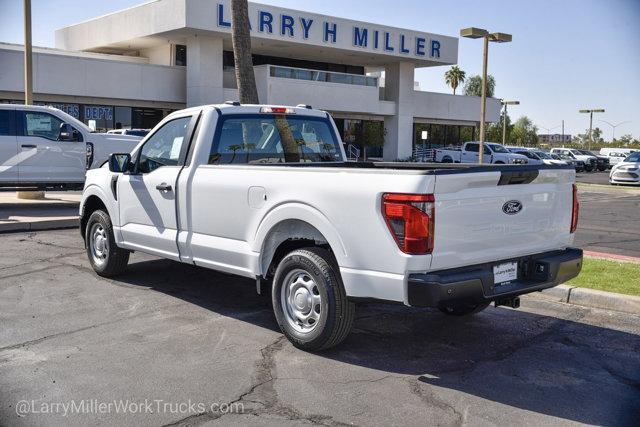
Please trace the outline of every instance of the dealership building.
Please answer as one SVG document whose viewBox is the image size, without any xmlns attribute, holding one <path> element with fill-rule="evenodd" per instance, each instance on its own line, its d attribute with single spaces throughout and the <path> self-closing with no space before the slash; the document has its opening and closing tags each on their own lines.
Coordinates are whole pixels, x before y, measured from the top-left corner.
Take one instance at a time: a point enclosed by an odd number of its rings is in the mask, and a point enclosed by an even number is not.
<svg viewBox="0 0 640 427">
<path fill-rule="evenodd" d="M 331 112 L 346 144 L 359 147 L 367 134 L 364 129 L 377 129 L 384 134 L 384 148 L 370 149 L 369 154 L 392 160 L 410 157 L 416 146 L 432 147 L 475 139 L 475 128 L 480 110 L 480 98 L 418 90 L 414 84 L 415 68 L 451 65 L 457 63 L 458 39 L 454 37 L 363 22 L 249 2 L 253 58 L 260 103 L 290 105 L 305 104 Z M 34 103 L 53 105 L 100 130 L 119 128 L 150 128 L 170 112 L 185 107 L 238 100 L 232 51 L 230 0 L 157 0 L 56 30 L 54 48 L 33 48 Z M 0 102 L 19 102 L 24 99 L 23 46 L 0 43 Z M 487 121 L 498 121 L 500 100 L 490 98 L 487 102 Z"/>
</svg>

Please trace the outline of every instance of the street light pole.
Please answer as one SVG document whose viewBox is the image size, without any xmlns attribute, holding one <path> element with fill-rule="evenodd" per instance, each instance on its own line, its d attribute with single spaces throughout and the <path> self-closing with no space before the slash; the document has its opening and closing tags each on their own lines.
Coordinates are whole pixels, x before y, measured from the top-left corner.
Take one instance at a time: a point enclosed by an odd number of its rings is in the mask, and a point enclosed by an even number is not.
<svg viewBox="0 0 640 427">
<path fill-rule="evenodd" d="M 31 105 L 33 100 L 32 71 L 32 47 L 31 24 L 31 0 L 24 0 L 24 73 L 25 105 Z"/>
<path fill-rule="evenodd" d="M 507 110 L 507 106 L 510 105 L 519 105 L 519 101 L 506 101 L 502 100 L 501 102 L 504 107 L 503 125 L 502 144 L 503 146 L 506 145 L 506 126 Z"/>
<path fill-rule="evenodd" d="M 490 33 L 486 30 L 472 27 L 460 30 L 460 36 L 462 37 L 475 39 L 479 38 L 483 38 L 484 43 L 483 50 L 483 63 L 482 82 L 481 101 L 480 128 L 479 155 L 479 163 L 482 164 L 483 162 L 485 134 L 486 108 L 487 73 L 488 53 L 489 42 L 512 42 L 512 35 L 504 33 Z"/>
<path fill-rule="evenodd" d="M 582 109 L 578 111 L 581 113 L 588 113 L 590 114 L 589 135 L 588 148 L 589 152 L 591 150 L 592 136 L 592 129 L 593 113 L 602 113 L 606 111 L 603 109 Z"/>
<path fill-rule="evenodd" d="M 612 127 L 612 143 L 615 139 L 615 128 L 623 124 L 629 123 L 632 121 L 626 121 L 620 122 L 616 124 L 615 125 L 607 121 L 603 120 L 598 120 Z"/>
</svg>

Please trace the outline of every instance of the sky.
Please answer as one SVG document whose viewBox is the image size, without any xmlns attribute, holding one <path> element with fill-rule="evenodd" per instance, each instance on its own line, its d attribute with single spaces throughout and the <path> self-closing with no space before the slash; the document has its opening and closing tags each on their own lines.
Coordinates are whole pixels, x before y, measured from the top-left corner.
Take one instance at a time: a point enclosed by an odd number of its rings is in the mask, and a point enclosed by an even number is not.
<svg viewBox="0 0 640 427">
<path fill-rule="evenodd" d="M 605 139 L 611 139 L 612 127 L 598 120 L 608 121 L 613 124 L 630 121 L 615 128 L 616 137 L 629 133 L 640 139 L 640 0 L 452 0 L 261 0 L 262 3 L 457 37 L 461 28 L 473 26 L 513 34 L 513 43 L 490 45 L 488 69 L 496 81 L 496 98 L 521 101 L 519 106 L 510 107 L 509 113 L 513 120 L 525 115 L 532 119 L 542 133 L 560 133 L 561 120 L 565 120 L 565 133 L 582 133 L 589 124 L 588 115 L 578 113 L 579 109 L 604 108 L 607 112 L 594 115 L 594 125 L 603 129 Z M 54 29 L 142 3 L 142 0 L 32 0 L 33 45 L 54 47 Z M 0 42 L 23 43 L 22 0 L 0 0 Z M 470 76 L 482 72 L 482 44 L 480 40 L 459 39 L 458 65 Z M 416 78 L 424 91 L 451 92 L 443 80 L 447 66 L 416 69 Z"/>
</svg>

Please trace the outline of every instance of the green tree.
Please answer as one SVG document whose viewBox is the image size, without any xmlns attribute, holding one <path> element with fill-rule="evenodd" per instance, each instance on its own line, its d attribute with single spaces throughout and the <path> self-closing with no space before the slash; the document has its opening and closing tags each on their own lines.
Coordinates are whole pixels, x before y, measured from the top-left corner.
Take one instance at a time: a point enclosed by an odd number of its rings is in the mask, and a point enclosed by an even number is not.
<svg viewBox="0 0 640 427">
<path fill-rule="evenodd" d="M 459 68 L 460 67 L 454 65 L 450 69 L 445 72 L 445 80 L 446 84 L 450 86 L 453 90 L 453 94 L 456 95 L 456 90 L 459 85 L 464 82 L 466 77 L 466 73 Z"/>
<path fill-rule="evenodd" d="M 513 128 L 511 132 L 511 141 L 516 144 L 522 146 L 533 146 L 537 145 L 538 136 L 537 138 L 538 129 L 528 117 L 522 116 L 514 123 Z"/>
<path fill-rule="evenodd" d="M 384 122 L 380 121 L 362 121 L 362 144 L 363 158 L 366 162 L 367 158 L 367 147 L 380 147 L 384 145 L 386 133 L 386 130 L 384 126 Z"/>
<path fill-rule="evenodd" d="M 509 145 L 513 143 L 512 139 L 513 125 L 509 116 L 508 115 L 501 114 L 498 122 L 490 124 L 487 128 L 486 135 L 486 140 L 490 142 L 502 143 L 503 125 L 505 119 L 506 121 L 506 144 Z"/>
<path fill-rule="evenodd" d="M 476 96 L 480 97 L 482 90 L 482 76 L 476 75 L 468 79 L 465 84 L 464 89 L 464 94 L 467 96 Z M 494 76 L 488 75 L 487 80 L 487 89 L 486 93 L 487 97 L 493 97 L 495 90 L 495 81 Z"/>
</svg>

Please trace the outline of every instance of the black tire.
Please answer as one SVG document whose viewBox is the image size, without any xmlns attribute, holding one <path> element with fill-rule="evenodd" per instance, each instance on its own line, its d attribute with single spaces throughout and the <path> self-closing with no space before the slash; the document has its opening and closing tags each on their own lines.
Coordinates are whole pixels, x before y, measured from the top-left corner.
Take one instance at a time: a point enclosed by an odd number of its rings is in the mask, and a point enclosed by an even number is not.
<svg viewBox="0 0 640 427">
<path fill-rule="evenodd" d="M 584 170 L 587 172 L 591 172 L 595 169 L 591 166 L 585 166 Z"/>
<path fill-rule="evenodd" d="M 126 268 L 128 263 L 130 252 L 117 246 L 114 238 L 112 224 L 109 215 L 105 212 L 101 210 L 95 210 L 88 219 L 85 231 L 85 244 L 88 258 L 94 271 L 100 276 L 105 277 L 112 277 L 122 273 Z M 104 250 L 99 250 L 99 245 L 94 238 L 96 233 L 101 234 L 102 244 L 107 243 L 101 248 Z"/>
<path fill-rule="evenodd" d="M 447 156 L 442 159 L 442 163 L 453 163 L 453 162 L 452 158 L 451 158 Z"/>
<path fill-rule="evenodd" d="M 495 164 L 506 164 L 502 161 L 496 161 Z"/>
<path fill-rule="evenodd" d="M 490 304 L 490 302 L 486 303 L 476 304 L 463 304 L 448 306 L 443 306 L 438 309 L 443 313 L 447 315 L 456 316 L 466 316 L 475 314 L 480 312 L 487 308 Z"/>
<path fill-rule="evenodd" d="M 309 247 L 290 252 L 280 262 L 276 270 L 272 287 L 272 304 L 276 320 L 283 333 L 295 347 L 308 351 L 315 351 L 327 349 L 341 343 L 350 332 L 355 315 L 355 304 L 347 299 L 337 265 L 331 253 L 321 248 Z M 301 294 L 296 293 L 290 298 L 304 307 L 297 314 L 303 313 L 307 308 L 310 310 L 307 322 L 314 320 L 313 324 L 305 325 L 301 317 L 296 317 L 294 305 L 288 304 L 286 296 L 296 284 L 299 280 L 306 284 L 297 287 Z M 317 316 L 317 321 L 311 318 Z"/>
</svg>

